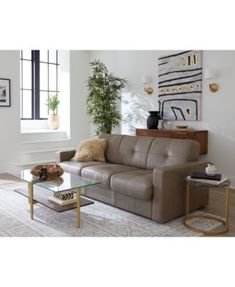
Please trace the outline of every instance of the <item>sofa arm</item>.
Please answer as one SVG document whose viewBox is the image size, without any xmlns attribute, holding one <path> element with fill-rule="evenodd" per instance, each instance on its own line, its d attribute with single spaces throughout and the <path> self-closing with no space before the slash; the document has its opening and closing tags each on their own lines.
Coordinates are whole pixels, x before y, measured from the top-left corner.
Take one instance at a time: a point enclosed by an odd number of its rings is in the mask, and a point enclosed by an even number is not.
<svg viewBox="0 0 235 287">
<path fill-rule="evenodd" d="M 161 223 L 163 223 L 175 218 L 181 216 L 185 214 L 185 198 L 186 176 L 190 175 L 194 171 L 201 171 L 205 170 L 207 163 L 203 162 L 187 162 L 187 163 L 176 165 L 156 168 L 153 172 L 153 179 L 154 191 L 153 200 L 152 215 L 152 219 Z M 209 196 L 209 188 L 204 188 L 190 194 L 190 210 L 197 209 L 204 206 L 208 204 Z"/>
<path fill-rule="evenodd" d="M 56 154 L 56 162 L 70 161 L 73 157 L 74 156 L 76 151 L 74 150 L 69 150 L 67 151 L 57 151 Z"/>
</svg>

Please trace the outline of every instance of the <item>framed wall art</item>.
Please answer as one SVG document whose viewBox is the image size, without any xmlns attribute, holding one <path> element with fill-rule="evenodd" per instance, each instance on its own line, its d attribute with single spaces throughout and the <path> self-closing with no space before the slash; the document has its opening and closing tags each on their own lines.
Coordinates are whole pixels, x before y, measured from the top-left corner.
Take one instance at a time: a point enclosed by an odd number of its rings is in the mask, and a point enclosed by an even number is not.
<svg viewBox="0 0 235 287">
<path fill-rule="evenodd" d="M 10 107 L 11 105 L 11 98 L 10 83 L 10 79 L 0 78 L 0 107 Z"/>
<path fill-rule="evenodd" d="M 198 50 L 191 50 L 189 51 L 185 51 L 175 54 L 165 56 L 158 59 L 159 61 L 158 89 L 159 109 L 160 113 L 163 119 L 167 120 L 196 121 L 201 119 L 201 104 L 202 82 L 202 53 Z"/>
</svg>

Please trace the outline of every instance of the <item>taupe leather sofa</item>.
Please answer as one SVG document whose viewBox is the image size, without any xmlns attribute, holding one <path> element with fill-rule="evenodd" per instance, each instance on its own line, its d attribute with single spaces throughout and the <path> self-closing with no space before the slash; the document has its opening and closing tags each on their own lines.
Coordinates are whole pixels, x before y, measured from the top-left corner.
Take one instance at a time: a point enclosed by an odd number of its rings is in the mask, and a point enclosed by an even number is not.
<svg viewBox="0 0 235 287">
<path fill-rule="evenodd" d="M 199 145 L 197 141 L 165 138 L 142 137 L 111 134 L 113 135 L 102 135 L 101 138 L 106 138 L 108 142 L 108 146 L 106 152 L 106 158 L 107 162 L 74 162 L 70 160 L 74 155 L 76 151 L 67 151 L 59 152 L 59 160 L 60 164 L 65 171 L 83 176 L 87 178 L 102 181 L 102 184 L 85 189 L 83 194 L 92 198 L 146 217 L 161 223 L 163 223 L 185 214 L 185 178 L 193 171 L 204 170 L 206 163 L 199 162 Z M 191 193 L 191 210 L 197 209 L 208 204 L 208 190 L 201 190 Z"/>
</svg>

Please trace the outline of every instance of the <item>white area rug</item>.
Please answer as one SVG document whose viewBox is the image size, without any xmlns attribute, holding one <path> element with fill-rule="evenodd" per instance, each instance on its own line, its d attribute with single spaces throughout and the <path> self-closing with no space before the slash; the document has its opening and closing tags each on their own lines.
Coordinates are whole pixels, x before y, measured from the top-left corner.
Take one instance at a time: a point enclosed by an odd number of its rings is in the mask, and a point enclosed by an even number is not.
<svg viewBox="0 0 235 287">
<path fill-rule="evenodd" d="M 179 218 L 163 225 L 142 217 L 110 206 L 99 202 L 81 208 L 81 229 L 75 228 L 76 216 L 76 210 L 72 210 L 60 213 L 58 213 L 39 204 L 34 205 L 35 219 L 31 220 L 29 217 L 29 206 L 27 198 L 13 191 L 17 187 L 24 187 L 28 185 L 17 182 L 0 180 L 0 237 L 70 237 L 72 236 L 79 237 L 150 237 L 169 236 L 173 237 L 192 236 L 201 236 L 189 230 L 183 225 L 183 218 Z M 195 226 L 208 230 L 212 230 L 220 224 L 209 220 L 205 222 L 195 222 Z M 204 213 L 198 211 L 196 213 Z"/>
</svg>

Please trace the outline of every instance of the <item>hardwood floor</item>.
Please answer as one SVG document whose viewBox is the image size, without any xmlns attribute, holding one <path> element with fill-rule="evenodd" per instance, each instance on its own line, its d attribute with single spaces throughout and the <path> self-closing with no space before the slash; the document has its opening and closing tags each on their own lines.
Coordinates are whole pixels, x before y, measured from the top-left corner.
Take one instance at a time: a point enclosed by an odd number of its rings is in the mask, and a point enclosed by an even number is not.
<svg viewBox="0 0 235 287">
<path fill-rule="evenodd" d="M 225 194 L 222 189 L 211 189 L 210 192 L 210 198 L 209 205 L 206 207 L 201 210 L 203 210 L 210 213 L 221 216 L 224 216 L 225 206 Z M 231 237 L 235 236 L 235 189 L 231 189 L 230 192 L 229 216 L 229 230 L 230 231 L 220 236 Z M 11 176 L 7 174 L 0 174 L 0 179 L 5 180 L 17 180 L 16 178 Z M 220 229 L 219 227 L 218 230 Z"/>
<path fill-rule="evenodd" d="M 10 175 L 6 173 L 0 173 L 0 180 L 10 180 L 19 181 L 17 178 Z"/>
</svg>

